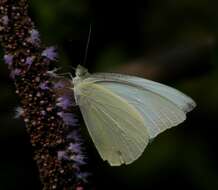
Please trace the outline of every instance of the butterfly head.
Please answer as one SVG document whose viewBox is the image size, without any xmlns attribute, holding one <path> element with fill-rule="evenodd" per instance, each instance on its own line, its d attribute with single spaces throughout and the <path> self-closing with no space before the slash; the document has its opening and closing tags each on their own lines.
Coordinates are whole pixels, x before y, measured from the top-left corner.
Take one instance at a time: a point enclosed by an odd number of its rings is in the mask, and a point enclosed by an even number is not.
<svg viewBox="0 0 218 190">
<path fill-rule="evenodd" d="M 78 65 L 75 72 L 76 77 L 84 77 L 88 75 L 89 74 L 87 69 L 84 67 L 80 65 Z"/>
</svg>

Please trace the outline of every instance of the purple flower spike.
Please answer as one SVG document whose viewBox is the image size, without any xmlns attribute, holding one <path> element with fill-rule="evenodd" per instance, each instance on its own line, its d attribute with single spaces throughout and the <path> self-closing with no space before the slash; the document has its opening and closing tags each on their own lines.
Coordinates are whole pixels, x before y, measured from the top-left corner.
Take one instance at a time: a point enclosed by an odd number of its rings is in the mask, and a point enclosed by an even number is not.
<svg viewBox="0 0 218 190">
<path fill-rule="evenodd" d="M 3 25 L 7 26 L 9 22 L 9 19 L 7 15 L 6 15 L 1 18 Z"/>
<path fill-rule="evenodd" d="M 49 88 L 47 82 L 43 82 L 41 83 L 40 83 L 39 87 L 43 90 L 48 90 Z"/>
<path fill-rule="evenodd" d="M 10 54 L 6 54 L 5 56 L 4 54 L 4 60 L 6 64 L 10 67 L 12 65 L 14 56 Z"/>
<path fill-rule="evenodd" d="M 47 58 L 52 61 L 56 61 L 58 56 L 56 50 L 56 48 L 52 46 L 47 48 L 42 52 L 42 54 L 41 55 Z"/>
<path fill-rule="evenodd" d="M 69 96 L 62 96 L 57 99 L 57 104 L 55 104 L 65 110 L 72 106 L 72 104 L 71 100 Z"/>
<path fill-rule="evenodd" d="M 21 73 L 21 69 L 15 69 L 11 71 L 10 76 L 12 79 L 15 79 L 15 77 L 20 75 Z"/>
<path fill-rule="evenodd" d="M 76 126 L 78 121 L 75 117 L 74 114 L 70 113 L 63 112 L 59 112 L 58 114 L 63 120 L 66 125 L 72 126 Z"/>
<path fill-rule="evenodd" d="M 0 42 L 4 53 L 2 56 L 2 62 L 5 62 L 5 66 L 9 68 L 10 75 L 15 85 L 15 92 L 18 96 L 22 106 L 15 109 L 13 113 L 14 118 L 20 117 L 25 123 L 33 148 L 33 158 L 38 166 L 39 171 L 38 173 L 41 180 L 43 189 L 50 190 L 67 190 L 71 189 L 78 190 L 94 189 L 84 180 L 86 177 L 85 172 L 87 168 L 82 166 L 87 160 L 83 153 L 84 149 L 80 135 L 79 123 L 73 109 L 74 102 L 73 93 L 73 85 L 71 80 L 61 75 L 52 63 L 58 59 L 58 53 L 56 46 L 44 47 L 40 37 L 40 32 L 37 30 L 33 21 L 28 14 L 28 0 L 0 0 Z"/>
</svg>

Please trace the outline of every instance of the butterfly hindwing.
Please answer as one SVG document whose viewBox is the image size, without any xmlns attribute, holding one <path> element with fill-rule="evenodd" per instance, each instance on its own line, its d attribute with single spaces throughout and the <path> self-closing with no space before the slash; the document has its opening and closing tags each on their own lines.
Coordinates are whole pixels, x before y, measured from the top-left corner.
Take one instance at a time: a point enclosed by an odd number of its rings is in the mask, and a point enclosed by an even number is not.
<svg viewBox="0 0 218 190">
<path fill-rule="evenodd" d="M 108 161 L 112 165 L 120 165 L 124 163 L 128 164 L 132 162 L 138 158 L 142 153 L 147 145 L 149 140 L 148 132 L 144 125 L 144 120 L 142 116 L 138 110 L 125 99 L 116 94 L 111 90 L 100 84 L 90 83 L 85 81 L 78 85 L 75 91 L 81 111 L 89 132 L 98 151 L 103 159 Z"/>
</svg>

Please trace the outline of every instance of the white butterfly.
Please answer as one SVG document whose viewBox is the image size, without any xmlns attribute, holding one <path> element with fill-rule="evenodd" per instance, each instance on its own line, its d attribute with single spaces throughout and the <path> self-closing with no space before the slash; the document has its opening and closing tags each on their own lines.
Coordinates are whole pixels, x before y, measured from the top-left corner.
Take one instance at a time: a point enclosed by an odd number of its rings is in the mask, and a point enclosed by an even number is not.
<svg viewBox="0 0 218 190">
<path fill-rule="evenodd" d="M 76 104 L 79 105 L 81 111 L 89 132 L 96 147 L 103 160 L 107 160 L 111 166 L 118 166 L 122 164 L 129 164 L 136 160 L 143 152 L 150 140 L 165 130 L 181 123 L 186 119 L 186 113 L 192 110 L 196 105 L 193 100 L 181 92 L 168 86 L 142 78 L 131 76 L 112 73 L 105 73 L 89 74 L 86 68 L 79 65 L 76 69 L 76 77 L 73 77 L 74 93 Z"/>
</svg>

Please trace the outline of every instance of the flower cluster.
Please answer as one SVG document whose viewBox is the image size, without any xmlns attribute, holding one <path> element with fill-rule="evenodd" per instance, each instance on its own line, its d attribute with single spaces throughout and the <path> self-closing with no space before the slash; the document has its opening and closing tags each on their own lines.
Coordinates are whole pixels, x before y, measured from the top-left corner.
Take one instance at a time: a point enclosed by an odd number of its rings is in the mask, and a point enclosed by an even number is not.
<svg viewBox="0 0 218 190">
<path fill-rule="evenodd" d="M 0 42 L 5 51 L 4 60 L 10 71 L 10 76 L 15 83 L 16 93 L 20 99 L 20 106 L 16 110 L 16 117 L 22 117 L 26 124 L 26 128 L 29 133 L 34 153 L 34 159 L 37 163 L 44 190 L 55 189 L 61 189 L 65 190 L 70 189 L 81 190 L 86 188 L 86 182 L 88 174 L 82 170 L 82 166 L 86 163 L 86 158 L 83 153 L 82 141 L 78 134 L 78 130 L 77 126 L 78 122 L 72 110 L 73 103 L 71 97 L 65 89 L 67 80 L 62 78 L 57 77 L 56 70 L 49 71 L 52 65 L 52 62 L 57 61 L 58 56 L 55 46 L 44 48 L 40 40 L 40 36 L 29 16 L 27 9 L 28 7 L 27 0 L 2 0 L 0 3 Z"/>
</svg>

